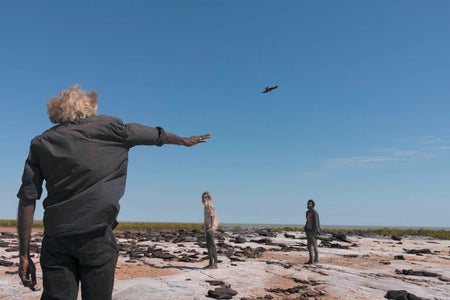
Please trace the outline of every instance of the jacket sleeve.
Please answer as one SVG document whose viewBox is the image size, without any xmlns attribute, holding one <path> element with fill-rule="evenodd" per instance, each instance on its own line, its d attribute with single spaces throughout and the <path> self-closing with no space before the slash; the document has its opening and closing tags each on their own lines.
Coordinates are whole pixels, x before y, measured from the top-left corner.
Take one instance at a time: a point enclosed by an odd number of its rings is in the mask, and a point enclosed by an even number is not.
<svg viewBox="0 0 450 300">
<path fill-rule="evenodd" d="M 316 233 L 319 234 L 321 233 L 320 225 L 319 214 L 318 215 L 317 211 L 315 211 L 315 221 L 316 229 Z"/>
<path fill-rule="evenodd" d="M 38 199 L 41 197 L 43 180 L 40 170 L 39 165 L 37 161 L 36 156 L 33 152 L 33 145 L 32 145 L 25 163 L 25 165 L 22 177 L 22 183 L 18 192 L 17 197 L 21 199 L 32 200 Z"/>
<path fill-rule="evenodd" d="M 306 231 L 307 219 L 308 221 L 307 215 L 307 211 L 305 214 L 305 219 L 306 219 L 304 227 L 303 226 L 304 231 Z"/>
<path fill-rule="evenodd" d="M 141 145 L 152 145 L 161 146 L 166 143 L 167 139 L 167 135 L 163 128 L 159 127 L 150 127 L 143 125 L 135 123 L 130 123 L 125 125 L 127 134 L 126 139 L 127 144 L 130 148 L 134 146 Z"/>
</svg>

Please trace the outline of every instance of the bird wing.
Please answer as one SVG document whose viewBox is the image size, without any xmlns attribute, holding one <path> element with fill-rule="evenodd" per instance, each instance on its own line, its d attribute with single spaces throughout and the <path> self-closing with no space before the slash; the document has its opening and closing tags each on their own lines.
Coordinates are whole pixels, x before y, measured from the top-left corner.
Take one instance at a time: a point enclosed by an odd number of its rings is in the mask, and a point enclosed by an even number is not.
<svg viewBox="0 0 450 300">
<path fill-rule="evenodd" d="M 278 85 L 270 87 L 265 87 L 264 91 L 261 93 L 267 93 L 279 87 L 278 86 Z"/>
</svg>

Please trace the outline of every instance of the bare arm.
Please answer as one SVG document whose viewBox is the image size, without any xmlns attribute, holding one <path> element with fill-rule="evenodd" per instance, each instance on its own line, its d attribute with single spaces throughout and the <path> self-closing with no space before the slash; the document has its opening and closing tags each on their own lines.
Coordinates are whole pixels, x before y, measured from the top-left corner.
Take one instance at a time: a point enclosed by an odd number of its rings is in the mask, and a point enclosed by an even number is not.
<svg viewBox="0 0 450 300">
<path fill-rule="evenodd" d="M 32 225 L 33 225 L 34 215 L 36 200 L 30 200 L 20 199 L 18 210 L 18 219 L 19 249 L 19 256 L 20 260 L 19 273 L 20 278 L 24 286 L 34 290 L 34 286 L 36 285 L 36 269 L 34 263 L 31 258 L 29 250 L 29 245 L 31 237 Z"/>
<path fill-rule="evenodd" d="M 166 131 L 167 137 L 166 144 L 183 145 L 187 147 L 190 147 L 200 143 L 205 143 L 211 136 L 211 134 L 205 134 L 197 136 L 192 136 L 183 138 L 171 133 L 167 132 Z"/>
<path fill-rule="evenodd" d="M 212 231 L 213 224 L 214 220 L 214 217 L 213 214 L 210 218 L 209 224 L 210 224 L 208 228 L 207 227 L 207 231 Z"/>
</svg>

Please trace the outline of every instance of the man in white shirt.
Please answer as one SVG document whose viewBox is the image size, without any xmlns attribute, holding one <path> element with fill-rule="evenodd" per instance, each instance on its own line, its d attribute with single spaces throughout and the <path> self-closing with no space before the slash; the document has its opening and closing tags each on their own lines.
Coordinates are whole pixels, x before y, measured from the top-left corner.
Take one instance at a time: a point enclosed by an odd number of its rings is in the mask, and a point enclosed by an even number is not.
<svg viewBox="0 0 450 300">
<path fill-rule="evenodd" d="M 204 223 L 206 234 L 206 246 L 208 251 L 209 263 L 205 268 L 208 269 L 218 269 L 217 251 L 214 239 L 214 233 L 217 229 L 219 223 L 217 214 L 215 209 L 212 203 L 213 195 L 206 191 L 202 195 L 202 202 L 204 206 Z"/>
</svg>

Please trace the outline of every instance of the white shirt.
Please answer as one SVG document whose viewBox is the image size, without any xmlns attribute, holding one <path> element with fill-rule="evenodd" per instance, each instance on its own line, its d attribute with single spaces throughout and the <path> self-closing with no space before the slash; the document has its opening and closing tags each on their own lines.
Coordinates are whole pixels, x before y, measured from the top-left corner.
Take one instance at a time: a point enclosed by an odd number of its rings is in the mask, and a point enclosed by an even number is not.
<svg viewBox="0 0 450 300">
<path fill-rule="evenodd" d="M 209 201 L 204 207 L 204 225 L 206 230 L 210 229 L 214 231 L 217 230 L 219 223 L 215 208 L 214 208 L 213 204 Z"/>
</svg>

